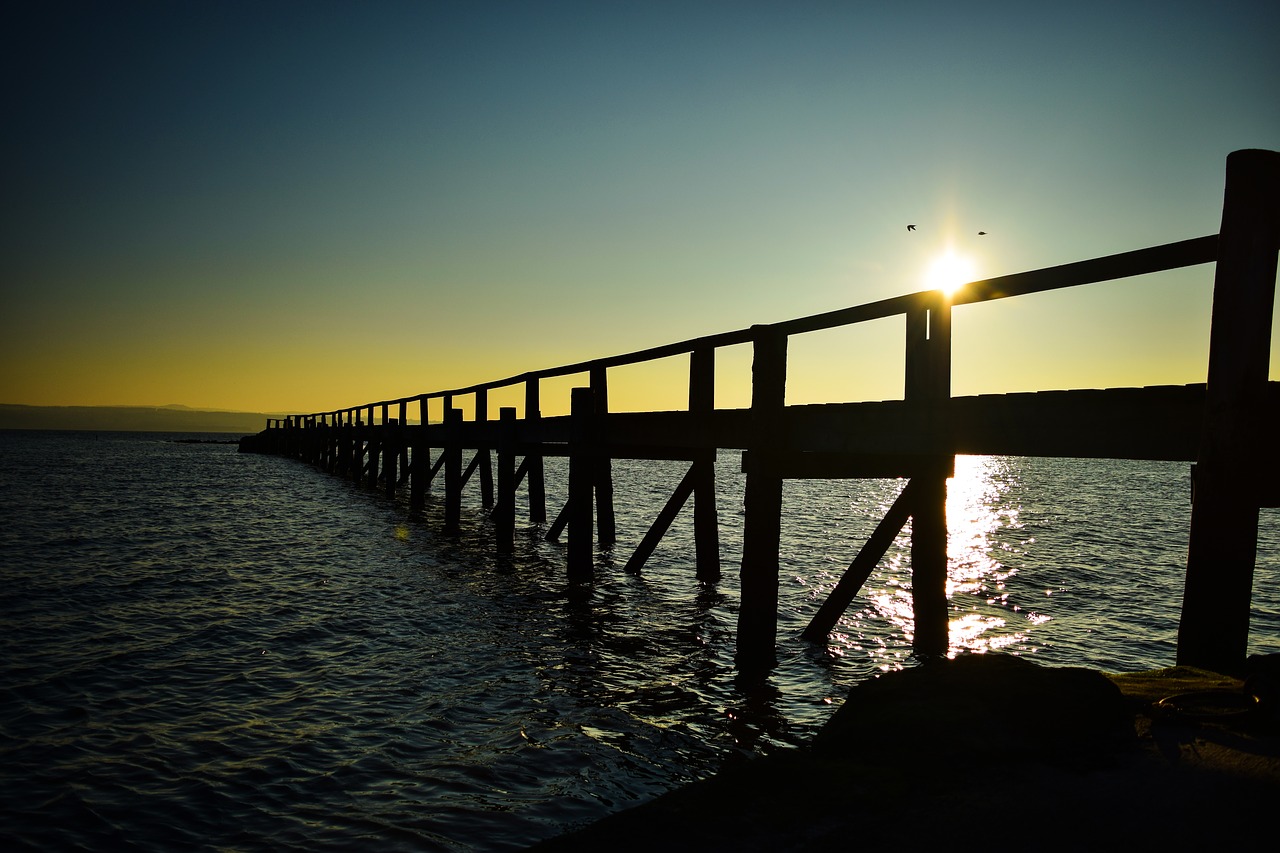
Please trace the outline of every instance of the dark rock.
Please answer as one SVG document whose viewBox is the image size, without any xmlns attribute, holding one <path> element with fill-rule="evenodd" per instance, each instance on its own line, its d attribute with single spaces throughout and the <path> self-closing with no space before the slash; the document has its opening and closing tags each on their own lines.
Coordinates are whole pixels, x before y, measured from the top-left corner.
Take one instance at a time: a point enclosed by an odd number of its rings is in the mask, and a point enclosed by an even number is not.
<svg viewBox="0 0 1280 853">
<path fill-rule="evenodd" d="M 967 762 L 993 762 L 1037 760 L 1078 763 L 1101 757 L 1134 738 L 1133 718 L 1118 687 L 1100 672 L 1078 668 L 1043 667 L 1017 656 L 985 654 L 933 661 L 912 669 L 891 673 L 853 687 L 848 698 L 816 738 L 812 747 L 818 752 L 860 762 L 898 761 L 906 754 L 925 754 L 935 759 L 963 757 Z"/>
</svg>

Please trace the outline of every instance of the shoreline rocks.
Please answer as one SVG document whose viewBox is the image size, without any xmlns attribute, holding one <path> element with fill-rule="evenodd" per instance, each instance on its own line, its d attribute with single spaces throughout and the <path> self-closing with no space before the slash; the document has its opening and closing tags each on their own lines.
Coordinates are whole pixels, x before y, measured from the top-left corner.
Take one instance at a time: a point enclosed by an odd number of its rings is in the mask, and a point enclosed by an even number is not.
<svg viewBox="0 0 1280 853">
<path fill-rule="evenodd" d="M 949 850 L 986 848 L 1015 836 L 1039 849 L 1074 849 L 1121 844 L 1179 849 L 1255 838 L 1258 816 L 1270 814 L 1280 794 L 1280 726 L 1271 714 L 1193 722 L 1163 717 L 1155 708 L 1163 697 L 1199 691 L 1242 692 L 1242 679 L 1185 667 L 1116 675 L 1072 667 L 1043 667 L 1024 658 L 989 653 L 932 661 L 859 684 L 807 749 L 754 759 L 583 828 L 533 846 L 534 851 L 798 851 L 945 844 Z"/>
</svg>

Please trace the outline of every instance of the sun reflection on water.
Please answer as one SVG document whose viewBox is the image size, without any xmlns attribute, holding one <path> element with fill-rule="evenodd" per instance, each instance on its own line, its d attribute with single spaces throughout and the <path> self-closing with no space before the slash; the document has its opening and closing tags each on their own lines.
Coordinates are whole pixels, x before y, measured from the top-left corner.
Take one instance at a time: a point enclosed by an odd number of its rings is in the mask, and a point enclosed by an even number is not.
<svg viewBox="0 0 1280 853">
<path fill-rule="evenodd" d="M 1017 570 L 1001 560 L 1000 555 L 1009 549 L 998 533 L 1020 528 L 1019 507 L 1007 494 L 1017 475 L 1006 460 L 999 457 L 957 456 L 954 476 L 948 482 L 947 508 L 948 546 L 949 654 L 998 650 L 1027 643 L 1028 633 L 1017 625 L 1040 625 L 1049 618 L 1038 613 L 1026 613 L 1009 598 L 1008 583 Z M 899 546 L 886 558 L 887 570 L 877 589 L 867 588 L 866 597 L 875 616 L 893 624 L 909 644 L 914 636 L 914 619 L 910 581 L 909 527 L 899 536 Z M 886 650 L 869 650 L 872 657 L 889 657 Z M 844 648 L 856 648 L 856 643 L 845 642 Z"/>
<path fill-rule="evenodd" d="M 948 596 L 953 614 L 950 623 L 949 652 L 994 650 L 1025 642 L 1026 631 L 1008 631 L 1008 615 L 1016 610 L 1009 602 L 1008 582 L 1017 571 L 998 559 L 1004 547 L 997 538 L 998 531 L 1019 528 L 1019 506 L 1008 498 L 1012 474 L 1007 461 L 999 457 L 977 456 L 957 456 L 955 462 L 955 475 L 948 483 L 947 512 L 948 534 Z"/>
</svg>

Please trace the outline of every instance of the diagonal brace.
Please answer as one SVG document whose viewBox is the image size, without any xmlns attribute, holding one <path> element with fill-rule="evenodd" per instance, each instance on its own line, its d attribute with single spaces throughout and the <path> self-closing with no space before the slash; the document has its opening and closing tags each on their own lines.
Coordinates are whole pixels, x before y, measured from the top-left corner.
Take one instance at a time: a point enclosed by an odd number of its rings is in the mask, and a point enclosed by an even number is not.
<svg viewBox="0 0 1280 853">
<path fill-rule="evenodd" d="M 918 488 L 913 479 L 909 481 L 877 526 L 861 550 L 802 634 L 804 639 L 814 642 L 823 642 L 893 542 L 912 513 L 912 508 Z"/>
</svg>

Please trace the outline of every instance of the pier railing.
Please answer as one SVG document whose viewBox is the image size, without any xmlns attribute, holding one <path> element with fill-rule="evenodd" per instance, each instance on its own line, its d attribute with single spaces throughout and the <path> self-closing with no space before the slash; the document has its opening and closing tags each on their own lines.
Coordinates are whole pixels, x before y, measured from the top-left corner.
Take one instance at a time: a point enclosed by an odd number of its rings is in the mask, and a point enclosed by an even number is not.
<svg viewBox="0 0 1280 853">
<path fill-rule="evenodd" d="M 782 481 L 789 478 L 905 477 L 907 485 L 804 633 L 818 641 L 830 630 L 909 518 L 916 653 L 941 655 L 947 648 L 945 487 L 957 453 L 1186 460 L 1197 463 L 1187 577 L 1179 639 L 1178 661 L 1222 669 L 1245 658 L 1259 506 L 1276 506 L 1276 452 L 1266 430 L 1280 412 L 1280 389 L 1269 381 L 1270 330 L 1280 232 L 1280 153 L 1242 150 L 1229 156 L 1221 233 L 1049 268 L 971 282 L 951 296 L 926 291 L 813 315 L 520 374 L 504 379 L 269 421 L 263 433 L 247 438 L 241 448 L 283 453 L 392 494 L 407 486 L 411 507 L 421 507 L 432 482 L 443 469 L 445 533 L 459 530 L 462 490 L 473 478 L 479 481 L 482 505 L 492 513 L 496 550 L 508 553 L 514 545 L 516 490 L 525 486 L 531 524 L 547 522 L 542 460 L 547 456 L 569 457 L 568 500 L 545 531 L 552 540 L 568 530 L 567 569 L 570 582 L 590 582 L 594 569 L 594 544 L 612 545 L 616 538 L 610 459 L 685 459 L 691 467 L 627 564 L 638 571 L 688 498 L 693 497 L 697 577 L 710 583 L 721 576 L 713 458 L 718 448 L 742 449 L 746 476 L 737 659 L 740 669 L 767 669 L 775 658 Z M 1208 384 L 951 397 L 951 308 L 1203 264 L 1216 263 Z M 897 316 L 906 322 L 902 400 L 786 406 L 787 352 L 790 337 Z M 689 358 L 687 411 L 609 412 L 608 370 L 684 355 Z M 715 408 L 716 352 L 744 343 L 753 347 L 750 409 Z M 572 389 L 570 415 L 542 417 L 539 392 L 545 379 L 585 374 L 587 384 Z M 489 392 L 523 386 L 524 417 L 508 406 L 489 418 Z M 427 422 L 431 400 L 442 400 L 442 422 Z M 474 418 L 466 422 L 458 401 L 472 397 Z M 409 424 L 409 406 L 417 404 L 420 424 Z"/>
</svg>

